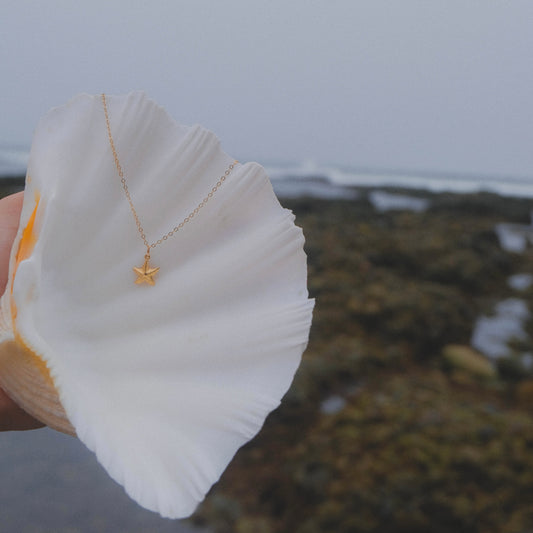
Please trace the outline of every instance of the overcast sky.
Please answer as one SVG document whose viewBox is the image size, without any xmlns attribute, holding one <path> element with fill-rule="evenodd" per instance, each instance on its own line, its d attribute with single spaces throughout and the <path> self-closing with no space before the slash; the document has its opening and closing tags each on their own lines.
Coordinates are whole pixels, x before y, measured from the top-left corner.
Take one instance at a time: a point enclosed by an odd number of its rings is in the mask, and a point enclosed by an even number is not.
<svg viewBox="0 0 533 533">
<path fill-rule="evenodd" d="M 116 94 L 142 88 L 180 122 L 202 124 L 217 132 L 226 151 L 242 160 L 255 159 L 261 162 L 314 160 L 318 163 L 378 168 L 533 177 L 533 1 L 529 0 L 328 0 L 250 0 L 42 1 L 0 0 L 0 144 L 29 144 L 37 120 L 52 106 L 60 105 L 79 92 Z"/>
</svg>

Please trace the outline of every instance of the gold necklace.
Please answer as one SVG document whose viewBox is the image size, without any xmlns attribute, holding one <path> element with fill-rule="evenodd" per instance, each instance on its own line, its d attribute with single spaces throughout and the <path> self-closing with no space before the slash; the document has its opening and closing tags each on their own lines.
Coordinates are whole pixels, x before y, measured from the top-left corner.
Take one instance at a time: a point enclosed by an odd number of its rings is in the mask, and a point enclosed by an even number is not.
<svg viewBox="0 0 533 533">
<path fill-rule="evenodd" d="M 140 267 L 133 267 L 133 271 L 137 274 L 136 284 L 147 283 L 150 285 L 155 285 L 154 275 L 161 269 L 158 267 L 152 267 L 149 265 L 150 257 L 150 250 L 161 244 L 180 230 L 186 223 L 190 222 L 213 196 L 224 182 L 238 162 L 237 160 L 233 161 L 209 192 L 197 206 L 193 211 L 178 224 L 159 239 L 151 243 L 148 242 L 143 228 L 132 201 L 121 165 L 120 165 L 117 153 L 111 132 L 110 124 L 105 93 L 103 92 L 101 96 L 103 105 L 108 135 L 110 144 L 114 158 L 116 168 L 122 184 L 123 189 L 127 198 L 139 232 L 142 239 L 146 247 L 147 251 L 144 257 L 144 264 Z"/>
</svg>

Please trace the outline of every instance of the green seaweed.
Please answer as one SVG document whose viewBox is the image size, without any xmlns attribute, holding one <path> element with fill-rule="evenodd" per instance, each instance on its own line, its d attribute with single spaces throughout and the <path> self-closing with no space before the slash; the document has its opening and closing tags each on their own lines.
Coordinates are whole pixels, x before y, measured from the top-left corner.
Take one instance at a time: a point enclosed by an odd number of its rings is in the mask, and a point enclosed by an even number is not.
<svg viewBox="0 0 533 533">
<path fill-rule="evenodd" d="M 533 271 L 533 248 L 520 255 L 503 252 L 494 231 L 495 224 L 507 221 L 527 223 L 533 201 L 500 198 L 495 195 L 431 195 L 431 207 L 426 213 L 374 212 L 363 191 L 357 201 L 294 200 L 285 204 L 294 211 L 306 237 L 310 293 L 317 301 L 309 345 L 292 386 L 279 409 L 270 415 L 259 435 L 241 450 L 194 517 L 196 523 L 207 524 L 217 532 L 355 532 L 518 533 L 533 529 L 533 377 L 519 354 L 532 350 L 532 321 L 526 325 L 531 338 L 516 346 L 516 355 L 493 366 L 467 348 L 477 315 L 488 314 L 497 301 L 516 294 L 506 285 L 509 274 Z M 345 400 L 336 413 L 321 412 L 321 403 L 333 394 Z M 521 293 L 533 310 L 533 289 Z"/>
</svg>

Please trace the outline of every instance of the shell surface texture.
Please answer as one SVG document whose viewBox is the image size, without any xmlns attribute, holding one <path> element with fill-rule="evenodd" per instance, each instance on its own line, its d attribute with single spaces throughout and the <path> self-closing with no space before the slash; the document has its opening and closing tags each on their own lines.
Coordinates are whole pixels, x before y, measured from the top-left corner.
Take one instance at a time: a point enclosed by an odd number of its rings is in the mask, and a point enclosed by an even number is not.
<svg viewBox="0 0 533 533">
<path fill-rule="evenodd" d="M 191 221 L 151 252 L 151 260 L 160 268 L 154 285 L 136 283 L 133 268 L 143 264 L 145 250 L 116 169 L 108 137 L 101 97 L 83 94 L 43 116 L 34 132 L 19 228 L 11 253 L 8 285 L 0 303 L 0 385 L 25 410 L 49 426 L 78 437 L 95 455 L 106 470 L 137 503 L 166 517 L 181 518 L 191 514 L 240 447 L 259 431 L 267 414 L 277 406 L 290 385 L 308 340 L 314 301 L 308 298 L 303 232 L 294 223 L 293 214 L 279 205 L 264 169 L 256 163 L 236 164 L 222 185 Z M 233 160 L 221 148 L 216 135 L 200 126 L 181 126 L 141 91 L 107 98 L 110 126 L 132 200 L 149 242 L 157 240 L 184 219 L 210 191 Z"/>
</svg>

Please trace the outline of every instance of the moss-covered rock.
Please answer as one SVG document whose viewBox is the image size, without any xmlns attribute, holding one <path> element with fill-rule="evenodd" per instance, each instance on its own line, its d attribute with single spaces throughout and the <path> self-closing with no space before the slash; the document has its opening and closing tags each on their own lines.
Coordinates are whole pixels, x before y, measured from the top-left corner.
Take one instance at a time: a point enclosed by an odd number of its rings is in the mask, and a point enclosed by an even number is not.
<svg viewBox="0 0 533 533">
<path fill-rule="evenodd" d="M 468 347 L 476 317 L 488 314 L 496 303 L 514 294 L 506 280 L 512 273 L 533 272 L 533 248 L 520 255 L 502 251 L 493 230 L 498 222 L 527 222 L 533 201 L 500 198 L 494 195 L 432 195 L 430 209 L 424 213 L 395 212 L 377 213 L 362 193 L 359 201 L 296 200 L 289 203 L 306 235 L 310 292 L 317 300 L 309 346 L 294 382 L 280 408 L 270 415 L 260 435 L 241 450 L 194 518 L 198 523 L 210 525 L 216 532 L 255 531 L 307 533 L 323 532 L 438 533 L 513 533 L 533 531 L 533 388 L 526 355 L 530 347 L 521 345 L 516 357 L 498 362 L 498 373 L 488 361 Z M 325 398 L 339 398 L 339 409 L 321 409 Z M 533 312 L 533 287 L 521 293 Z M 533 320 L 526 325 L 533 339 Z"/>
<path fill-rule="evenodd" d="M 519 404 L 529 410 L 533 411 L 533 379 L 528 379 L 519 383 L 516 388 L 515 392 L 517 400 Z"/>
</svg>

